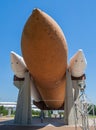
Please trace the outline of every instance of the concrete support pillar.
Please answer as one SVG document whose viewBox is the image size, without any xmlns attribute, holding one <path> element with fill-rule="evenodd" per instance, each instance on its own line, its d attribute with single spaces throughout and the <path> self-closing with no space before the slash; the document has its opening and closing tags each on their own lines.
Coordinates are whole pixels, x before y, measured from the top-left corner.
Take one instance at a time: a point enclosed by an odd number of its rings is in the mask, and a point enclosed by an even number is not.
<svg viewBox="0 0 96 130">
<path fill-rule="evenodd" d="M 48 116 L 48 110 L 44 110 L 45 118 L 49 117 Z"/>
<path fill-rule="evenodd" d="M 66 92 L 65 101 L 64 114 L 64 123 L 67 125 L 74 125 L 75 123 L 75 119 L 74 112 L 75 114 L 74 103 L 73 92 L 73 88 L 72 84 L 71 75 L 69 71 L 67 69 L 66 74 L 67 81 Z"/>
<path fill-rule="evenodd" d="M 30 76 L 29 72 L 26 72 L 25 74 L 24 81 L 14 81 L 14 84 L 18 86 L 19 90 L 18 98 L 17 103 L 16 112 L 15 117 L 15 121 L 14 119 L 15 124 L 22 124 L 26 125 L 27 124 L 31 124 L 32 115 L 31 108 L 31 92 L 30 88 L 31 90 L 30 83 Z"/>
<path fill-rule="evenodd" d="M 8 108 L 8 115 L 10 118 L 11 114 L 11 108 Z"/>
<path fill-rule="evenodd" d="M 75 101 L 79 98 L 80 94 L 80 92 L 78 84 L 78 80 L 72 80 L 72 83 L 74 91 L 74 101 Z"/>
</svg>

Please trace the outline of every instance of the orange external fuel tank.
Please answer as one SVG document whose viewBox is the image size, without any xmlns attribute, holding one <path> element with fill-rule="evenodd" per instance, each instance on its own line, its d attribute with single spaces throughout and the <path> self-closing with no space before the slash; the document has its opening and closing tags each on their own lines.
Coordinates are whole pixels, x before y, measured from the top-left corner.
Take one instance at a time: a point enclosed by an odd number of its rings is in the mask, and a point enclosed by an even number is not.
<svg viewBox="0 0 96 130">
<path fill-rule="evenodd" d="M 64 102 L 65 94 L 66 81 L 66 77 L 67 59 L 67 47 L 66 40 L 62 31 L 56 22 L 48 15 L 42 11 L 38 9 L 34 9 L 31 16 L 29 18 L 26 23 L 22 34 L 21 43 L 22 54 L 26 64 L 34 80 L 35 80 L 36 86 L 40 93 L 43 100 L 48 107 L 53 108 L 58 108 L 62 106 Z"/>
</svg>

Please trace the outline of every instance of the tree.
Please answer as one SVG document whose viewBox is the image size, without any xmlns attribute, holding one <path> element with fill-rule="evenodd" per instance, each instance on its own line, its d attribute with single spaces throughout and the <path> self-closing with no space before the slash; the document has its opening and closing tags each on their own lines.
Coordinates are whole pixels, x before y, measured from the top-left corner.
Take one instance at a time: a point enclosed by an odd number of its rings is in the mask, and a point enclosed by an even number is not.
<svg viewBox="0 0 96 130">
<path fill-rule="evenodd" d="M 4 106 L 0 106 L 0 114 L 7 115 L 8 115 L 8 110 L 5 109 Z"/>
<path fill-rule="evenodd" d="M 32 115 L 35 116 L 40 116 L 40 111 L 32 110 Z"/>
<path fill-rule="evenodd" d="M 96 105 L 90 105 L 88 109 L 89 113 L 89 115 L 96 115 Z"/>
<path fill-rule="evenodd" d="M 96 116 L 96 104 L 94 107 L 95 114 Z"/>
</svg>

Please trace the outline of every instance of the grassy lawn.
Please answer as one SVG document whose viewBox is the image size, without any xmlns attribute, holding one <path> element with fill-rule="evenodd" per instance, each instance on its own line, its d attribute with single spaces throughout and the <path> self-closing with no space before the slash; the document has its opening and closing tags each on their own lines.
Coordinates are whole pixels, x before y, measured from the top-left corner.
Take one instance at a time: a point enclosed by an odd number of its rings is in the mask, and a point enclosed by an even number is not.
<svg viewBox="0 0 96 130">
<path fill-rule="evenodd" d="M 96 118 L 96 115 L 92 116 L 94 115 L 89 115 L 89 118 Z"/>
</svg>

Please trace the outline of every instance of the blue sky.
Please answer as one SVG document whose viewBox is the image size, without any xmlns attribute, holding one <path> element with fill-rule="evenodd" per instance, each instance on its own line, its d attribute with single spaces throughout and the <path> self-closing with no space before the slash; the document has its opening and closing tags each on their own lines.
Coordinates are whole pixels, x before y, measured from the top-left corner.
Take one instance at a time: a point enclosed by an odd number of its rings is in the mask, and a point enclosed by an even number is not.
<svg viewBox="0 0 96 130">
<path fill-rule="evenodd" d="M 86 82 L 86 92 L 90 99 L 96 104 L 96 59 L 96 8 L 96 0 L 3 0 L 1 1 L 0 2 L 0 57 L 1 61 L 0 68 L 0 101 L 16 101 L 18 92 L 17 88 L 13 85 L 13 73 L 11 69 L 10 60 L 10 51 L 14 51 L 20 55 L 21 55 L 21 37 L 23 28 L 26 21 L 31 14 L 33 9 L 35 8 L 39 8 L 47 13 L 55 19 L 62 29 L 65 35 L 67 41 L 68 47 L 68 60 L 76 53 L 78 49 L 82 48 L 85 54 L 87 60 L 86 77 L 87 77 Z"/>
</svg>

